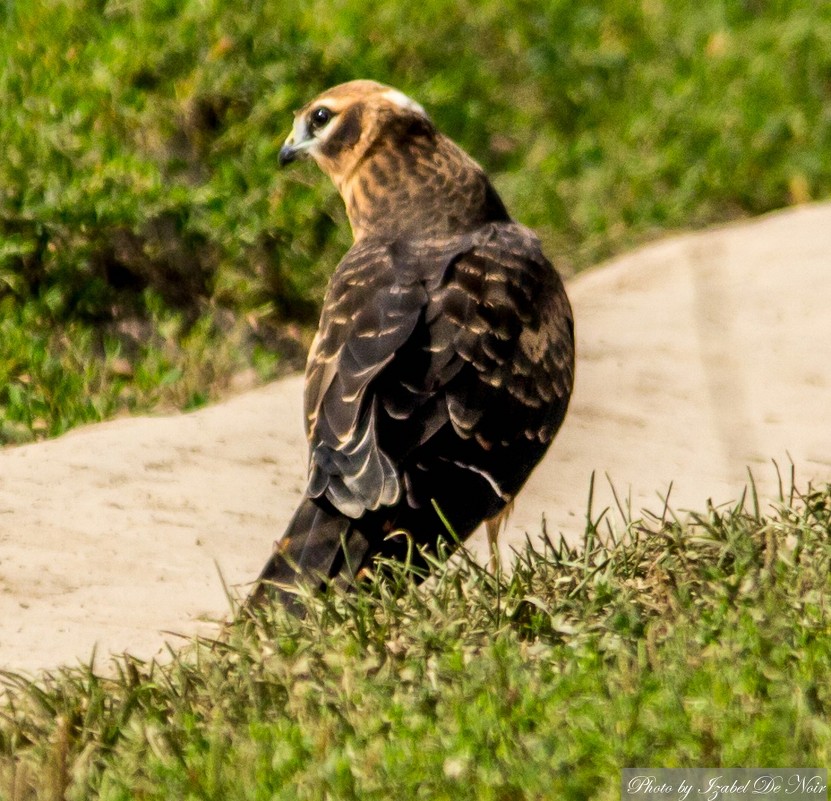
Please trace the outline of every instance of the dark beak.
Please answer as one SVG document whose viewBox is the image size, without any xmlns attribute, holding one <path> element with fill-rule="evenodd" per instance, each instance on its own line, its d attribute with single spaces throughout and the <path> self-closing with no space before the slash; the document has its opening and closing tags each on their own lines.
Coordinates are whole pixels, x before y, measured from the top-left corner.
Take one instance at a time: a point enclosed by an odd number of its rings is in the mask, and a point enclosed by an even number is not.
<svg viewBox="0 0 831 801">
<path fill-rule="evenodd" d="M 278 155 L 278 164 L 282 167 L 296 160 L 297 158 L 297 150 L 288 144 L 284 144 L 281 148 Z"/>
</svg>

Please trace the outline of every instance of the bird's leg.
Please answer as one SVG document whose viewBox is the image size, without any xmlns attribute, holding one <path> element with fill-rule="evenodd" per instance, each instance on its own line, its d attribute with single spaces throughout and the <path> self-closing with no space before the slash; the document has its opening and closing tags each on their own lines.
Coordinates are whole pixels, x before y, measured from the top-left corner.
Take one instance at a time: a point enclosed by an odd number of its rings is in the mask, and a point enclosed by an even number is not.
<svg viewBox="0 0 831 801">
<path fill-rule="evenodd" d="M 513 510 L 513 499 L 496 515 L 485 522 L 487 538 L 490 552 L 489 565 L 490 570 L 494 575 L 502 566 L 501 557 L 498 546 L 498 538 L 501 530 L 505 528 L 509 516 Z"/>
<path fill-rule="evenodd" d="M 492 574 L 496 574 L 498 568 L 502 566 L 498 546 L 498 540 L 501 522 L 500 517 L 488 519 L 485 523 L 490 556 L 489 559 L 489 568 Z"/>
</svg>

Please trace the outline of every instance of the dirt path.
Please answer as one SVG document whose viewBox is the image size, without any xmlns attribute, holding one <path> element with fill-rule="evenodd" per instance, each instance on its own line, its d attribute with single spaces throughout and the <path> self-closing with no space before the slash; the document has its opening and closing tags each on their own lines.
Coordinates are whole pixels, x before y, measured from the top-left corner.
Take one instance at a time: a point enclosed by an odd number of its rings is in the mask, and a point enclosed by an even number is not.
<svg viewBox="0 0 831 801">
<path fill-rule="evenodd" d="M 503 542 L 505 549 L 538 531 L 544 514 L 550 531 L 579 537 L 584 523 L 590 474 L 597 471 L 595 513 L 613 503 L 605 474 L 633 507 L 659 510 L 671 480 L 673 507 L 702 509 L 708 497 L 718 504 L 736 499 L 745 485 L 749 465 L 765 498 L 776 497 L 777 483 L 772 458 L 788 469 L 788 453 L 796 465 L 798 482 L 831 480 L 831 203 L 794 210 L 727 228 L 665 240 L 579 276 L 569 287 L 578 323 L 578 384 L 567 422 L 551 452 L 521 495 Z M 228 610 L 217 566 L 228 584 L 243 594 L 289 517 L 304 484 L 305 444 L 301 427 L 302 377 L 293 377 L 190 415 L 125 419 L 77 430 L 57 440 L 0 451 L 0 668 L 29 671 L 88 659 L 96 645 L 100 665 L 111 652 L 127 651 L 146 658 L 160 651 L 167 631 L 191 634 Z"/>
</svg>

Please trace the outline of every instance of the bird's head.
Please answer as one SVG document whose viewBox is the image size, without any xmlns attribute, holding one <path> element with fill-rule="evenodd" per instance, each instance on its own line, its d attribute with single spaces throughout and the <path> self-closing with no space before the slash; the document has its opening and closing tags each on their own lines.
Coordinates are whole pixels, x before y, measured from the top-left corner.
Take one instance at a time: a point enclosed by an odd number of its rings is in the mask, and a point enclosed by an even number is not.
<svg viewBox="0 0 831 801">
<path fill-rule="evenodd" d="M 343 198 L 355 241 L 371 235 L 388 238 L 406 234 L 419 237 L 444 236 L 474 229 L 489 221 L 509 219 L 504 206 L 479 165 L 449 139 L 438 132 L 420 105 L 396 89 L 372 81 L 357 80 L 328 89 L 296 113 L 292 132 L 280 150 L 279 161 L 283 165 L 301 158 L 312 158 L 334 183 Z"/>
<path fill-rule="evenodd" d="M 296 112 L 292 130 L 278 154 L 281 166 L 302 158 L 312 158 L 339 188 L 353 172 L 363 156 L 380 136 L 390 122 L 399 120 L 403 123 L 420 123 L 432 128 L 424 109 L 417 103 L 396 89 L 370 80 L 356 80 L 333 87 L 324 92 Z"/>
</svg>

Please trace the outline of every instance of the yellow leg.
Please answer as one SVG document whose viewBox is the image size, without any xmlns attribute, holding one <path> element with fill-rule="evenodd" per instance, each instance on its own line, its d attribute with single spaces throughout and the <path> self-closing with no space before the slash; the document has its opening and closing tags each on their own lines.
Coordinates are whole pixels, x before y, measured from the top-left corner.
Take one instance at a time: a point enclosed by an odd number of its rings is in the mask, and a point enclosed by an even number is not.
<svg viewBox="0 0 831 801">
<path fill-rule="evenodd" d="M 502 529 L 506 526 L 508 518 L 513 509 L 513 501 L 511 501 L 500 513 L 485 522 L 487 538 L 490 552 L 489 565 L 490 571 L 495 574 L 502 564 L 501 557 L 498 546 L 498 539 Z"/>
</svg>

